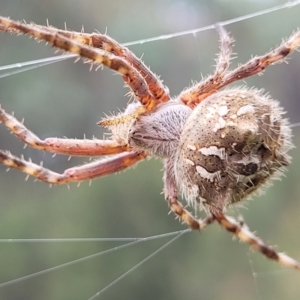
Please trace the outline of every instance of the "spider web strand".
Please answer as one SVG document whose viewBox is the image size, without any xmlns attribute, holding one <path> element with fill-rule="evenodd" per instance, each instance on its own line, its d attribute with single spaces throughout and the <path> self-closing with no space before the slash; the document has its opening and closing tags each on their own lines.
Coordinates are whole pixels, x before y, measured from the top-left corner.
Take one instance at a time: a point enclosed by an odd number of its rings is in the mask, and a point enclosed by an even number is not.
<svg viewBox="0 0 300 300">
<path fill-rule="evenodd" d="M 11 280 L 0 284 L 0 288 L 1 288 L 14 284 L 46 274 L 66 267 L 82 262 L 101 256 L 107 254 L 132 246 L 145 241 L 145 239 L 148 241 L 157 239 L 162 237 L 168 237 L 174 235 L 177 237 L 181 236 L 183 234 L 191 231 L 190 229 L 186 229 L 186 230 L 179 231 L 171 233 L 164 234 L 162 235 L 145 238 L 140 239 L 136 241 L 130 242 L 123 245 L 114 247 L 94 254 L 77 259 L 66 263 L 61 264 L 57 266 L 53 267 L 34 273 Z M 165 244 L 169 246 L 169 243 Z"/>
<path fill-rule="evenodd" d="M 96 298 L 113 286 L 129 274 L 134 271 L 139 267 L 145 263 L 156 255 L 163 250 L 173 243 L 178 239 L 184 234 L 190 231 L 188 230 L 190 229 L 183 231 L 176 236 L 168 242 L 153 252 L 144 259 L 137 264 L 133 267 L 124 273 L 105 287 L 90 298 L 87 300 L 92 300 Z"/>
</svg>

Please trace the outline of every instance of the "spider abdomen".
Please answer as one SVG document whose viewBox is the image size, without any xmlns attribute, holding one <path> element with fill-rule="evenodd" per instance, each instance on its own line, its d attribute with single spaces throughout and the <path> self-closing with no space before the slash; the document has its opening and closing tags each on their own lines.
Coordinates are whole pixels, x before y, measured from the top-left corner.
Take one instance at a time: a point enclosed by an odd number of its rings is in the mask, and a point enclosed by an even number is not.
<svg viewBox="0 0 300 300">
<path fill-rule="evenodd" d="M 189 204 L 202 204 L 204 208 L 217 209 L 222 211 L 229 205 L 240 201 L 246 197 L 280 173 L 280 169 L 289 163 L 290 159 L 287 153 L 292 146 L 291 141 L 291 133 L 286 120 L 282 118 L 283 111 L 278 105 L 277 101 L 273 100 L 256 90 L 239 89 L 221 91 L 207 98 L 198 105 L 188 119 L 182 132 L 175 163 L 175 172 L 178 185 L 183 192 Z"/>
</svg>

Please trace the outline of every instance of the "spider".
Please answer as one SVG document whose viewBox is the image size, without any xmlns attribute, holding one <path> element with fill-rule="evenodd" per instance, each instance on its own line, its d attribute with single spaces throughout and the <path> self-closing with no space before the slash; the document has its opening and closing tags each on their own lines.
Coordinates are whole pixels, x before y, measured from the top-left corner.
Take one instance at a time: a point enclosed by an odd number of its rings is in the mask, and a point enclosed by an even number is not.
<svg viewBox="0 0 300 300">
<path fill-rule="evenodd" d="M 244 223 L 225 215 L 226 208 L 251 196 L 272 180 L 277 179 L 290 160 L 288 152 L 292 147 L 290 128 L 277 101 L 257 90 L 244 87 L 221 89 L 231 83 L 262 72 L 268 66 L 275 63 L 283 62 L 286 56 L 300 46 L 300 31 L 295 32 L 279 46 L 264 55 L 255 57 L 233 70 L 228 70 L 231 57 L 233 40 L 222 26 L 215 25 L 220 37 L 220 52 L 217 60 L 215 73 L 183 91 L 175 98 L 170 97 L 168 89 L 150 69 L 128 49 L 107 35 L 96 33 L 89 34 L 57 29 L 53 27 L 27 24 L 0 17 L 0 30 L 16 34 L 26 34 L 40 41 L 42 40 L 66 52 L 73 53 L 93 64 L 106 66 L 120 74 L 132 93 L 134 99 L 121 114 L 100 120 L 99 125 L 108 128 L 112 134 L 109 140 L 82 140 L 62 138 L 47 138 L 42 140 L 11 115 L 7 113 L 0 107 L 0 120 L 17 138 L 34 148 L 61 154 L 76 156 L 109 156 L 103 159 L 67 169 L 61 175 L 41 166 L 13 155 L 8 151 L 0 150 L 0 162 L 9 167 L 15 168 L 42 181 L 52 184 L 63 184 L 88 180 L 121 171 L 151 156 L 162 158 L 164 166 L 164 194 L 171 211 L 192 229 L 199 230 L 216 221 L 224 228 L 268 257 L 283 265 L 300 270 L 300 263 L 286 255 L 276 251 L 253 234 Z M 181 190 L 189 205 L 205 211 L 207 217 L 202 220 L 195 217 L 179 202 L 178 195 Z"/>
</svg>

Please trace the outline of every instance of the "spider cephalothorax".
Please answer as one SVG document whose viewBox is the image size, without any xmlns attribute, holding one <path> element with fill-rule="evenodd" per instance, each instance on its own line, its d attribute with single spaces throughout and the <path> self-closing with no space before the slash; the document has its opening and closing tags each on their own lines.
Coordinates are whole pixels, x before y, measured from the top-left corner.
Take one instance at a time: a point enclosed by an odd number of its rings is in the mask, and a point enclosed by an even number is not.
<svg viewBox="0 0 300 300">
<path fill-rule="evenodd" d="M 280 62 L 300 45 L 300 31 L 296 32 L 286 41 L 272 51 L 259 57 L 255 57 L 233 70 L 228 70 L 231 54 L 232 40 L 222 27 L 216 26 L 220 36 L 221 45 L 215 73 L 192 87 L 183 91 L 179 96 L 171 99 L 169 92 L 157 76 L 153 73 L 130 51 L 106 35 L 96 33 L 90 34 L 80 33 L 32 24 L 28 25 L 0 17 L 0 30 L 18 34 L 23 33 L 44 41 L 65 51 L 76 54 L 92 63 L 107 66 L 121 75 L 133 94 L 134 100 L 122 114 L 103 119 L 99 124 L 110 129 L 113 136 L 108 140 L 83 140 L 52 138 L 40 139 L 15 118 L 0 108 L 0 121 L 20 139 L 27 144 L 35 148 L 62 154 L 82 156 L 98 156 L 109 155 L 109 158 L 68 169 L 59 174 L 29 161 L 14 156 L 7 151 L 0 150 L 0 162 L 9 167 L 13 167 L 48 183 L 59 184 L 92 179 L 125 169 L 150 156 L 156 156 L 162 159 L 164 164 L 164 193 L 171 210 L 184 222 L 194 229 L 200 229 L 216 220 L 226 229 L 270 258 L 290 267 L 300 270 L 300 263 L 281 253 L 278 253 L 250 232 L 246 226 L 223 214 L 228 206 L 240 202 L 278 175 L 289 162 L 288 150 L 292 147 L 290 130 L 278 103 L 254 89 L 240 88 L 219 90 L 233 82 L 261 72 L 269 65 Z M 178 200 L 178 191 L 182 191 L 189 204 L 205 210 L 208 216 L 203 220 L 199 220 L 187 211 Z"/>
</svg>

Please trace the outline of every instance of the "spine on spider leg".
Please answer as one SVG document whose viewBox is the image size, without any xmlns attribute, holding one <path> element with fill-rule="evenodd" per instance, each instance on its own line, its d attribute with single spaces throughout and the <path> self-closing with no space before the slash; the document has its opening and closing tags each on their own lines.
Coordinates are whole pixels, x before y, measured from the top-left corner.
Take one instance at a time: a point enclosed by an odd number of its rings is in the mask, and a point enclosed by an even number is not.
<svg viewBox="0 0 300 300">
<path fill-rule="evenodd" d="M 14 34 L 25 34 L 34 37 L 39 40 L 44 40 L 67 51 L 69 50 L 67 44 L 63 45 L 55 45 L 55 38 L 58 34 L 77 43 L 84 45 L 92 46 L 101 49 L 101 47 L 97 47 L 93 42 L 92 35 L 90 34 L 86 34 L 82 32 L 80 33 L 71 31 L 63 30 L 48 26 L 44 26 L 36 24 L 31 23 L 31 24 L 22 23 L 20 22 L 16 22 L 6 18 L 0 17 L 0 31 L 5 31 Z"/>
<path fill-rule="evenodd" d="M 166 102 L 169 98 L 168 94 L 164 94 L 165 90 L 160 88 L 160 91 L 157 96 L 159 98 L 154 97 L 150 92 L 146 80 L 139 71 L 140 71 L 141 67 L 136 69 L 124 58 L 104 50 L 86 44 L 79 39 L 72 39 L 72 35 L 68 37 L 64 34 L 60 34 L 59 31 L 53 30 L 50 28 L 40 26 L 23 24 L 23 23 L 13 21 L 4 17 L 0 17 L 0 29 L 12 32 L 18 32 L 26 34 L 39 40 L 43 40 L 49 43 L 53 46 L 87 59 L 94 63 L 101 65 L 102 64 L 120 74 L 123 78 L 125 82 L 131 89 L 136 97 L 147 110 L 151 110 L 161 102 Z M 140 62 L 137 65 L 142 66 Z"/>
<path fill-rule="evenodd" d="M 53 36 L 59 35 L 71 40 L 82 45 L 90 46 L 106 53 L 110 53 L 124 59 L 134 68 L 140 73 L 146 82 L 154 98 L 159 100 L 159 102 L 165 102 L 170 100 L 169 90 L 164 86 L 162 82 L 149 68 L 144 65 L 142 61 L 138 58 L 127 48 L 121 45 L 116 41 L 110 37 L 104 34 L 96 33 L 88 34 L 88 33 L 63 30 L 48 26 L 44 26 L 36 24 L 32 24 L 28 25 L 11 21 L 10 20 L 10 25 L 0 25 L 0 31 L 6 31 L 15 34 L 26 34 L 34 36 L 38 39 L 43 39 L 43 36 L 38 37 L 34 35 L 34 32 L 39 31 L 44 33 L 47 33 Z M 23 28 L 30 26 L 32 30 L 27 31 Z M 6 19 L 0 17 L 0 20 L 4 23 Z"/>
<path fill-rule="evenodd" d="M 6 18 L 0 17 L 0 24 L 6 30 L 14 31 L 14 29 L 19 32 L 34 37 L 39 40 L 43 40 L 58 48 L 81 56 L 91 60 L 99 64 L 103 64 L 115 70 L 123 75 L 127 75 L 127 67 L 126 63 L 119 62 L 118 67 L 114 66 L 113 56 L 108 53 L 102 53 L 101 50 L 96 50 L 92 51 L 89 47 L 78 42 L 72 40 L 63 35 L 61 35 L 57 32 L 49 30 L 45 28 L 33 25 L 29 25 L 18 22 L 16 22 Z"/>
<path fill-rule="evenodd" d="M 272 247 L 266 244 L 260 239 L 256 236 L 244 225 L 230 217 L 227 216 L 220 212 L 213 212 L 213 215 L 217 220 L 221 226 L 238 237 L 243 242 L 247 243 L 260 252 L 270 259 L 274 260 L 283 265 L 289 267 L 293 268 L 300 271 L 300 263 L 287 255 L 283 253 L 276 252 Z"/>
<path fill-rule="evenodd" d="M 52 45 L 63 50 L 91 59 L 96 62 L 100 64 L 105 64 L 107 58 L 103 57 L 103 55 L 96 55 L 95 51 L 93 54 L 88 48 L 83 45 L 80 48 L 80 43 L 72 40 L 64 35 L 60 35 L 58 31 L 51 30 L 46 28 L 48 27 L 37 26 L 33 24 L 25 24 L 18 22 L 2 17 L 0 17 L 0 25 L 6 30 L 12 32 L 16 31 L 17 32 L 26 34 L 39 40 L 43 40 L 50 43 Z"/>
<path fill-rule="evenodd" d="M 193 230 L 201 230 L 215 221 L 215 217 L 213 216 L 209 216 L 202 220 L 200 219 L 196 219 L 190 212 L 186 210 L 180 202 L 175 198 L 169 198 L 167 200 L 170 208 L 173 213 L 178 216 L 181 221 L 186 224 Z"/>
<path fill-rule="evenodd" d="M 222 85 L 220 85 L 220 89 L 221 88 L 231 83 L 251 76 L 257 74 L 261 74 L 268 66 L 279 63 L 284 62 L 287 56 L 294 51 L 299 50 L 300 44 L 300 30 L 298 30 L 287 39 L 287 40 L 282 42 L 282 44 L 275 48 L 270 52 L 260 56 L 256 56 L 244 64 L 241 65 L 237 68 L 226 74 L 223 81 Z"/>
</svg>

